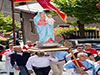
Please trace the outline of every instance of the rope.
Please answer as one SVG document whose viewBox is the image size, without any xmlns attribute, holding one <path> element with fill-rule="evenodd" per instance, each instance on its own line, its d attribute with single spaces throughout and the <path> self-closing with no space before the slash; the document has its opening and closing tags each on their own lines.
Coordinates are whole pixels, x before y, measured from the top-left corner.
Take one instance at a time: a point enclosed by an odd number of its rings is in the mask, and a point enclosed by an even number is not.
<svg viewBox="0 0 100 75">
<path fill-rule="evenodd" d="M 32 17 L 32 20 L 34 16 L 33 16 L 32 12 L 29 7 L 28 4 L 27 2 L 26 5 Z"/>
<path fill-rule="evenodd" d="M 2 0 L 2 3 L 0 8 L 0 12 L 1 12 L 4 2 L 4 0 Z"/>
</svg>

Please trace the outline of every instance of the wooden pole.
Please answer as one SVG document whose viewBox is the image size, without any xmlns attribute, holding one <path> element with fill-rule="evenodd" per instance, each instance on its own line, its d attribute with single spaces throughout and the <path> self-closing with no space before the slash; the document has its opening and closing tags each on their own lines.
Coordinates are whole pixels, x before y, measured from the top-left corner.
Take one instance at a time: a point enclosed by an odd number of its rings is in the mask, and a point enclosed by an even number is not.
<svg viewBox="0 0 100 75">
<path fill-rule="evenodd" d="M 13 32 L 13 41 L 14 45 L 16 45 L 16 41 L 15 32 L 15 23 L 14 10 L 14 4 L 13 0 L 9 0 L 11 1 L 11 5 L 12 15 L 12 20 Z"/>
<path fill-rule="evenodd" d="M 20 20 L 21 24 L 22 36 L 24 38 L 22 38 L 25 46 L 25 40 L 26 42 L 25 37 L 25 32 L 23 24 L 24 25 L 23 21 L 24 23 L 24 19 L 21 11 L 20 16 Z"/>
<path fill-rule="evenodd" d="M 75 56 L 74 55 L 72 50 L 70 50 L 73 57 L 78 68 L 80 69 L 80 67 L 77 61 Z M 82 73 L 81 69 L 80 71 L 80 75 Z"/>
<path fill-rule="evenodd" d="M 76 59 L 76 57 L 75 57 L 73 52 L 71 48 L 73 47 L 73 45 L 70 41 L 66 40 L 64 43 L 64 46 L 70 49 L 69 50 L 69 51 L 72 55 L 75 61 L 77 67 L 80 69 L 80 66 L 79 65 Z M 82 71 L 80 70 L 80 74 L 82 74 Z"/>
</svg>

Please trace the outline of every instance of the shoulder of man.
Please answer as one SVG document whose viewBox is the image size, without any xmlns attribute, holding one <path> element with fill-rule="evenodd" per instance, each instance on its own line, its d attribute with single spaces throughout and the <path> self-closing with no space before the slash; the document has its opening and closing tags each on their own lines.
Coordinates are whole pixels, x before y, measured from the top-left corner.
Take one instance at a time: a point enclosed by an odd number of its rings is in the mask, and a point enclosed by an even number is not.
<svg viewBox="0 0 100 75">
<path fill-rule="evenodd" d="M 88 52 L 85 51 L 84 54 L 85 52 L 88 56 L 93 55 L 92 53 Z"/>
<path fill-rule="evenodd" d="M 86 61 L 93 65 L 97 64 L 97 63 L 88 59 Z"/>
<path fill-rule="evenodd" d="M 11 54 L 11 57 L 13 57 L 17 55 L 17 53 L 15 52 Z"/>
<path fill-rule="evenodd" d="M 30 57 L 30 53 L 26 52 L 23 52 L 24 55 L 29 55 Z"/>
</svg>

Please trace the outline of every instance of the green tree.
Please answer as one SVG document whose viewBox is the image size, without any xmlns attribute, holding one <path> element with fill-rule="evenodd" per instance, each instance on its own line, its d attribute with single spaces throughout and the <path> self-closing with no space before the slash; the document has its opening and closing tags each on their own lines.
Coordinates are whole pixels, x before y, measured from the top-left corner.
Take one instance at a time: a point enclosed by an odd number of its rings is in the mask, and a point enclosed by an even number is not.
<svg viewBox="0 0 100 75">
<path fill-rule="evenodd" d="M 76 22 L 70 23 L 68 24 L 74 25 L 72 24 L 76 25 L 74 24 L 78 25 L 80 31 L 84 36 L 83 31 L 84 33 L 84 24 L 91 24 L 95 23 L 96 24 L 100 23 L 100 11 L 97 7 L 96 4 L 100 2 L 100 0 L 53 0 L 53 2 L 57 8 L 58 8 L 62 11 L 68 15 L 66 16 L 74 17 L 76 20 Z"/>
<path fill-rule="evenodd" d="M 6 17 L 5 18 L 2 12 L 0 12 L 0 30 L 3 31 L 11 31 L 13 29 L 12 24 L 12 19 L 9 15 Z M 18 28 L 19 27 L 19 23 L 15 21 L 15 27 Z"/>
</svg>

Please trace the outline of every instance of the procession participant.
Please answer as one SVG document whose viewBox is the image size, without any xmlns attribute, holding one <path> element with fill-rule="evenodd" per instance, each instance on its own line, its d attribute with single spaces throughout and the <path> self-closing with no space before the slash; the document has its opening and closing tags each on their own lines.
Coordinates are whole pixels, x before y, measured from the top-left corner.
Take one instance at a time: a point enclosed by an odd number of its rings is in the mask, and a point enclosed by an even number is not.
<svg viewBox="0 0 100 75">
<path fill-rule="evenodd" d="M 100 75 L 100 64 L 98 65 L 96 65 L 95 72 L 93 75 Z"/>
<path fill-rule="evenodd" d="M 80 44 L 79 43 L 76 47 L 75 51 L 74 49 L 73 52 L 74 55 L 77 59 L 77 54 L 83 52 L 87 54 L 88 55 L 88 59 L 93 60 L 91 61 L 95 61 L 94 57 L 90 52 L 86 52 L 84 49 L 84 45 Z M 72 54 L 71 53 L 66 56 L 68 58 L 69 58 L 73 59 Z"/>
<path fill-rule="evenodd" d="M 2 55 L 4 51 L 1 51 L 5 49 L 5 46 L 1 44 L 0 45 L 0 61 L 2 61 Z"/>
<path fill-rule="evenodd" d="M 20 70 L 20 72 L 21 74 L 19 75 L 30 75 L 27 70 L 25 64 L 26 66 L 26 63 L 29 57 L 30 57 L 30 53 L 22 52 L 22 50 L 20 46 L 17 46 L 15 49 L 15 53 L 11 54 L 11 62 L 12 68 L 13 66 L 16 70 Z M 17 65 L 17 66 L 16 67 L 16 65 Z"/>
<path fill-rule="evenodd" d="M 34 23 L 36 27 L 39 37 L 39 42 L 41 43 L 45 43 L 54 42 L 54 37 L 53 26 L 49 25 L 51 24 L 46 24 L 46 21 L 47 17 L 45 13 L 46 12 L 40 11 L 42 12 L 38 12 L 36 16 L 35 16 L 33 20 L 34 20 Z"/>
<path fill-rule="evenodd" d="M 9 75 L 14 75 L 14 72 L 19 72 L 13 68 L 12 67 L 10 61 L 10 56 L 13 52 L 14 54 L 14 45 L 13 44 L 9 44 L 9 49 L 7 49 L 8 51 L 3 54 L 6 56 L 5 65 L 6 71 L 8 74 Z"/>
<path fill-rule="evenodd" d="M 47 52 L 49 53 L 58 59 L 58 62 L 56 62 L 50 61 L 50 65 L 53 72 L 53 74 L 51 75 L 62 75 L 63 67 L 63 66 L 65 63 L 66 57 L 68 54 L 68 52 L 64 51 L 53 51 L 51 52 Z M 71 59 L 67 59 L 67 61 L 69 60 Z"/>
<path fill-rule="evenodd" d="M 85 46 L 85 51 L 88 52 L 92 53 L 95 57 L 98 53 L 95 49 L 93 49 L 91 44 L 90 43 L 86 43 Z"/>
<path fill-rule="evenodd" d="M 25 50 L 29 50 L 27 49 L 33 48 L 34 45 L 33 45 L 31 41 L 26 41 L 26 45 L 23 46 L 24 51 Z"/>
<path fill-rule="evenodd" d="M 20 45 L 20 43 L 17 37 L 17 32 L 15 32 L 16 44 L 16 45 Z M 15 38 L 14 37 L 13 34 L 14 36 L 13 31 L 11 31 L 10 38 L 11 39 Z"/>
<path fill-rule="evenodd" d="M 50 54 L 47 54 L 50 56 L 45 56 L 44 52 L 37 52 L 36 55 L 33 56 L 29 58 L 27 63 L 26 66 L 29 72 L 29 73 L 33 73 L 32 69 L 33 69 L 36 75 L 48 75 L 50 70 L 50 61 L 58 62 L 57 61 L 59 60 Z"/>
<path fill-rule="evenodd" d="M 69 71 L 73 74 L 70 75 L 93 75 L 94 64 L 95 63 L 87 59 L 88 55 L 87 54 L 82 52 L 83 53 L 78 53 L 78 58 L 80 59 L 77 59 L 78 65 L 79 63 L 80 68 L 78 68 L 76 63 L 75 60 L 68 61 L 65 65 L 64 67 L 68 73 L 68 71 Z M 81 74 L 80 72 L 81 69 Z M 71 72 L 71 71 L 72 71 L 73 72 Z"/>
<path fill-rule="evenodd" d="M 5 48 L 5 46 L 0 44 L 0 45 L 3 50 L 0 54 L 1 56 L 5 53 L 10 51 L 13 47 L 13 44 L 9 44 L 9 49 L 4 50 Z"/>
</svg>

